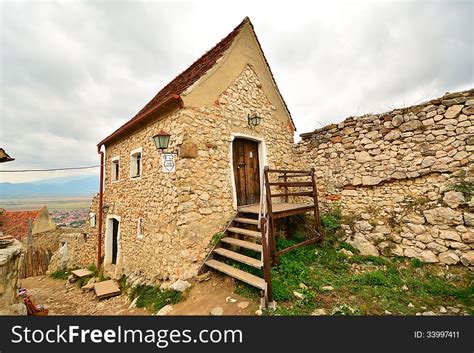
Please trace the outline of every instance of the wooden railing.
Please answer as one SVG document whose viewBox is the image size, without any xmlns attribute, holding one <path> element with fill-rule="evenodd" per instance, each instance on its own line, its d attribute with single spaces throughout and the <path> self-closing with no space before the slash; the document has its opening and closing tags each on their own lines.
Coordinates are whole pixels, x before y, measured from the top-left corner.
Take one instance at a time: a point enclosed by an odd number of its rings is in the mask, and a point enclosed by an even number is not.
<svg viewBox="0 0 474 353">
<path fill-rule="evenodd" d="M 266 306 L 273 301 L 272 294 L 272 289 L 271 266 L 279 263 L 279 256 L 287 252 L 306 245 L 319 241 L 322 237 L 320 227 L 320 218 L 318 202 L 318 194 L 314 168 L 310 170 L 286 170 L 270 169 L 267 165 L 264 169 L 264 186 L 261 193 L 259 217 L 259 223 L 262 239 L 262 254 L 261 259 L 263 263 L 263 273 L 266 284 L 265 301 Z M 277 251 L 275 239 L 275 219 L 280 218 L 287 217 L 291 215 L 300 215 L 312 210 L 314 217 L 314 226 L 306 228 L 311 237 L 302 242 L 281 250 Z M 310 197 L 313 203 L 303 207 L 297 207 L 284 211 L 277 211 L 277 218 L 275 214 L 273 198 L 282 198 L 283 202 L 287 204 L 292 204 L 290 197 Z M 277 174 L 277 181 L 270 180 L 270 174 Z M 272 192 L 272 187 L 277 187 L 281 190 L 277 192 Z M 304 190 L 299 190 L 295 191 L 294 188 L 307 188 Z M 309 178 L 309 180 L 300 180 L 305 178 Z M 296 178 L 296 181 L 290 181 Z"/>
<path fill-rule="evenodd" d="M 318 199 L 318 193 L 316 185 L 315 171 L 314 168 L 310 170 L 287 170 L 271 169 L 265 166 L 264 171 L 264 189 L 265 197 L 264 201 L 265 205 L 260 207 L 267 210 L 265 216 L 267 220 L 268 236 L 268 245 L 270 253 L 271 262 L 276 265 L 279 261 L 279 255 L 294 249 L 314 242 L 321 239 L 320 218 Z M 279 251 L 276 250 L 275 239 L 275 218 L 279 218 L 306 213 L 312 210 L 314 217 L 314 227 L 307 229 L 311 236 L 311 238 L 293 246 Z M 292 209 L 285 211 L 279 211 L 276 217 L 273 205 L 273 198 L 282 198 L 285 203 L 292 203 L 290 198 L 309 197 L 311 198 L 312 203 L 305 207 Z M 277 181 L 270 180 L 270 174 L 277 174 Z M 278 187 L 279 191 L 276 192 L 272 191 L 272 187 Z"/>
</svg>

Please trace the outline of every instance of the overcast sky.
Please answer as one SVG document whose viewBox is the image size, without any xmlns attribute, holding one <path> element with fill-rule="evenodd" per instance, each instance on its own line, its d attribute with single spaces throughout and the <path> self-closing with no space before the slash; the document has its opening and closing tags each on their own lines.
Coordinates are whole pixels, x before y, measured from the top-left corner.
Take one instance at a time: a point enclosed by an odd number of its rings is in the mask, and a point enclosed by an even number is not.
<svg viewBox="0 0 474 353">
<path fill-rule="evenodd" d="M 380 112 L 418 103 L 452 91 L 474 88 L 473 64 L 474 60 L 474 1 L 368 3 L 364 2 L 326 3 L 288 1 L 284 2 L 241 2 L 171 3 L 126 1 L 12 2 L 2 0 L 1 5 L 0 145 L 17 161 L 0 164 L 0 169 L 73 167 L 98 164 L 96 144 L 139 111 L 162 87 L 226 35 L 246 16 L 250 17 L 278 84 L 291 112 L 299 133 L 307 132 L 326 124 L 343 120 L 346 116 Z M 0 181 L 16 182 L 68 175 L 73 173 L 1 173 Z"/>
</svg>

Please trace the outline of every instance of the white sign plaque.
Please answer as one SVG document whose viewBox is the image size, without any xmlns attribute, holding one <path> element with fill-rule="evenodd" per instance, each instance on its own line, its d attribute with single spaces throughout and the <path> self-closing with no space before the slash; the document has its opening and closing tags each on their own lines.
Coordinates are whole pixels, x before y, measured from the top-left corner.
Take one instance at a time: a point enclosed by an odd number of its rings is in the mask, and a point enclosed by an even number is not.
<svg viewBox="0 0 474 353">
<path fill-rule="evenodd" d="M 163 153 L 162 156 L 162 172 L 167 173 L 174 173 L 175 171 L 175 167 L 174 154 L 170 153 Z"/>
</svg>

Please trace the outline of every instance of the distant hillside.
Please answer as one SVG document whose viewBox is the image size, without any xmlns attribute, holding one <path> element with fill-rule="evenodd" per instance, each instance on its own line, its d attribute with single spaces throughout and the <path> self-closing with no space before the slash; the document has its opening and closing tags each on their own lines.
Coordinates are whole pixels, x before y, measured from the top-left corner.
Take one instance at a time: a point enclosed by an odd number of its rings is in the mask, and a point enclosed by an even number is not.
<svg viewBox="0 0 474 353">
<path fill-rule="evenodd" d="M 99 178 L 96 176 L 91 176 L 78 179 L 69 180 L 65 178 L 48 179 L 35 182 L 23 183 L 0 183 L 0 198 L 18 198 L 25 197 L 48 196 L 71 196 L 90 195 L 98 192 L 99 184 Z"/>
</svg>

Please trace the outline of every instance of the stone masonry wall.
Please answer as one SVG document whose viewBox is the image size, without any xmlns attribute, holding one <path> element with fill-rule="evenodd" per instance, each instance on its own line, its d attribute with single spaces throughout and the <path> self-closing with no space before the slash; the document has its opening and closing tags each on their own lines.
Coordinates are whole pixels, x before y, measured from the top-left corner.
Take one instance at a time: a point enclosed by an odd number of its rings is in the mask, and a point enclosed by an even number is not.
<svg viewBox="0 0 474 353">
<path fill-rule="evenodd" d="M 48 268 L 48 274 L 52 273 L 59 269 L 70 268 L 83 268 L 97 263 L 97 243 L 98 229 L 97 222 L 95 226 L 91 226 L 89 222 L 81 228 L 58 228 L 55 230 L 59 233 L 56 240 L 57 243 L 55 252 L 51 258 Z M 89 210 L 90 213 L 94 213 L 97 221 L 97 207 L 98 196 L 96 195 L 92 200 Z M 102 238 L 102 248 L 104 247 Z"/>
<path fill-rule="evenodd" d="M 106 148 L 106 177 L 104 233 L 108 216 L 120 216 L 120 236 L 116 274 L 139 275 L 149 282 L 193 277 L 209 252 L 209 244 L 213 235 L 223 229 L 234 214 L 232 185 L 233 179 L 230 161 L 232 139 L 239 134 L 264 142 L 266 153 L 266 164 L 275 167 L 285 167 L 290 163 L 293 140 L 293 131 L 287 123 L 275 118 L 276 109 L 264 93 L 256 72 L 248 65 L 240 75 L 216 100 L 214 105 L 197 108 L 185 107 L 169 114 L 166 118 L 152 122 Z M 160 129 L 171 133 L 170 149 L 179 152 L 175 159 L 176 173 L 162 173 L 161 168 L 161 154 L 157 151 L 152 138 Z M 142 147 L 143 171 L 141 178 L 132 181 L 129 176 L 130 151 Z M 110 174 L 111 158 L 120 155 L 120 181 L 111 181 Z M 247 115 L 255 112 L 263 117 L 261 124 L 256 127 L 248 127 Z M 138 217 L 144 218 L 144 234 L 142 238 L 137 236 Z"/>
<path fill-rule="evenodd" d="M 17 296 L 18 290 L 18 279 L 19 275 L 18 271 L 19 261 L 22 249 L 21 243 L 16 239 L 12 244 L 5 248 L 0 250 L 0 315 L 26 315 L 26 308 L 23 303 L 20 303 Z"/>
<path fill-rule="evenodd" d="M 460 263 L 470 267 L 474 266 L 474 201 L 472 197 L 474 181 L 474 90 L 452 93 L 416 106 L 394 110 L 387 113 L 349 118 L 338 124 L 333 124 L 302 136 L 302 140 L 294 149 L 296 158 L 303 165 L 316 168 L 322 203 L 328 207 L 338 205 L 350 221 L 346 226 L 348 241 L 365 253 L 405 256 L 430 262 L 450 265 Z"/>
</svg>

